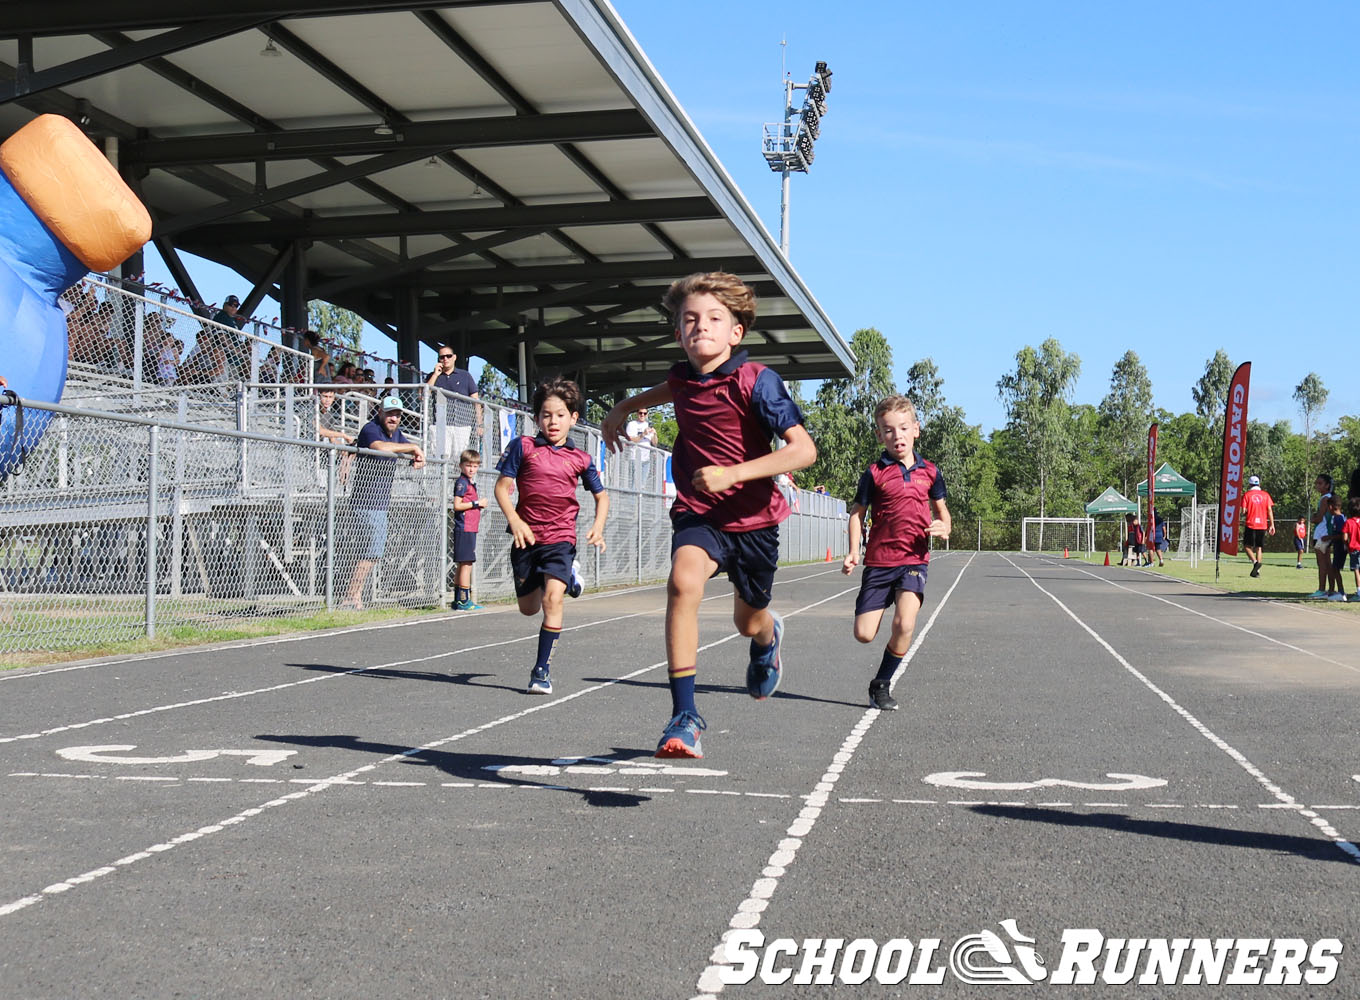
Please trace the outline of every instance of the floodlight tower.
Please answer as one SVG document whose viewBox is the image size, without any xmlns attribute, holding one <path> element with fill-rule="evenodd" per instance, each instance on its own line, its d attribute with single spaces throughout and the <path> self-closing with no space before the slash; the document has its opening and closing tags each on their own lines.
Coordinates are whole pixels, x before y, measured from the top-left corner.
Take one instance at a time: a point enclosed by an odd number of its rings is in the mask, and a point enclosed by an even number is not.
<svg viewBox="0 0 1360 1000">
<path fill-rule="evenodd" d="M 785 80 L 784 113 L 782 122 L 766 123 L 763 128 L 762 152 L 771 170 L 782 175 L 780 247 L 786 258 L 789 253 L 789 210 L 790 178 L 792 171 L 807 173 L 814 159 L 814 145 L 820 130 L 820 120 L 827 112 L 827 97 L 831 88 L 831 72 L 824 61 L 818 61 L 807 84 L 796 84 L 787 76 Z M 798 89 L 805 92 L 804 100 L 798 109 L 793 106 L 793 95 Z"/>
</svg>

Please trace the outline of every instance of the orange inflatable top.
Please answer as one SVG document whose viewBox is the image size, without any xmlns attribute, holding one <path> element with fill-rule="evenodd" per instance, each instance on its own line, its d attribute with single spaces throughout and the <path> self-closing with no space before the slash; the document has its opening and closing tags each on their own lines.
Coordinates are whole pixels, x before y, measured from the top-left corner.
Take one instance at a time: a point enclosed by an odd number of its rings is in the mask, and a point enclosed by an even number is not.
<svg viewBox="0 0 1360 1000">
<path fill-rule="evenodd" d="M 68 250 L 92 271 L 106 271 L 123 262 L 150 239 L 152 226 L 149 214 L 112 165 L 74 123 L 59 115 L 45 114 L 33 120 L 0 145 L 0 166 L 17 192 Z"/>
</svg>

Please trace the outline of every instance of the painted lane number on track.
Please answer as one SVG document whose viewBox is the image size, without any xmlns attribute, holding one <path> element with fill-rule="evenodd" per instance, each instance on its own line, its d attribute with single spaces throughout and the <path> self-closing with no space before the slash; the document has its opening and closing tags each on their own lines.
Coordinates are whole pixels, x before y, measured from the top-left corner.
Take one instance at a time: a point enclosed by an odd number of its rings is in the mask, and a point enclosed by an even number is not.
<svg viewBox="0 0 1360 1000">
<path fill-rule="evenodd" d="M 938 772 L 926 776 L 923 781 L 931 785 L 981 791 L 1020 791 L 1059 786 L 1090 791 L 1120 791 L 1157 788 L 1167 785 L 1167 780 L 1140 775 L 1109 772 L 1105 776 L 1115 780 L 1111 782 L 1085 782 L 1051 778 L 1043 778 L 1030 781 L 985 781 L 986 772 L 957 771 L 953 772 Z"/>
<path fill-rule="evenodd" d="M 225 756 L 246 757 L 245 763 L 260 766 L 268 766 L 279 763 L 298 752 L 294 750 L 253 750 L 231 749 L 189 750 L 173 756 L 125 756 L 122 752 L 136 750 L 136 745 L 97 745 L 72 747 L 57 750 L 57 755 L 67 760 L 91 763 L 133 765 L 146 765 L 199 762 Z"/>
</svg>

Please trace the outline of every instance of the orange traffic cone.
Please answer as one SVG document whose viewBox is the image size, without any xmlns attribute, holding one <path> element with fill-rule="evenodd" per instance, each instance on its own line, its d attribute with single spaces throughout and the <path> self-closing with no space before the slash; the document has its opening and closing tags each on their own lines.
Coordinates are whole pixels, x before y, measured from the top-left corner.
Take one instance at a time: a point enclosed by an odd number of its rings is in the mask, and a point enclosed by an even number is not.
<svg viewBox="0 0 1360 1000">
<path fill-rule="evenodd" d="M 831 548 L 828 546 L 826 550 L 826 554 L 825 559 L 826 562 L 831 562 L 832 560 Z"/>
<path fill-rule="evenodd" d="M 1109 554 L 1106 550 L 1104 561 L 1104 566 L 1108 567 L 1110 564 Z"/>
<path fill-rule="evenodd" d="M 1069 551 L 1067 547 L 1065 547 L 1064 550 L 1064 559 L 1070 558 Z"/>
</svg>

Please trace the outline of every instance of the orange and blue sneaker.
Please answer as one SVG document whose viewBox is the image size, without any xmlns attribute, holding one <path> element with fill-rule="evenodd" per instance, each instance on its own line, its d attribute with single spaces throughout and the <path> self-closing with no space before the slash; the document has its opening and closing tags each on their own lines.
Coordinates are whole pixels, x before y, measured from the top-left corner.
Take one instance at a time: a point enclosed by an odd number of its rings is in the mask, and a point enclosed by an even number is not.
<svg viewBox="0 0 1360 1000">
<path fill-rule="evenodd" d="M 762 651 L 752 639 L 751 646 L 751 655 L 746 674 L 746 681 L 749 695 L 754 699 L 763 700 L 774 694 L 780 683 L 782 675 L 780 652 L 784 627 L 782 616 L 774 612 L 770 612 L 774 625 L 774 639 L 770 647 Z"/>
<path fill-rule="evenodd" d="M 682 711 L 670 719 L 661 737 L 655 754 L 656 758 L 703 758 L 699 733 L 706 729 L 706 723 L 696 712 Z"/>
</svg>

